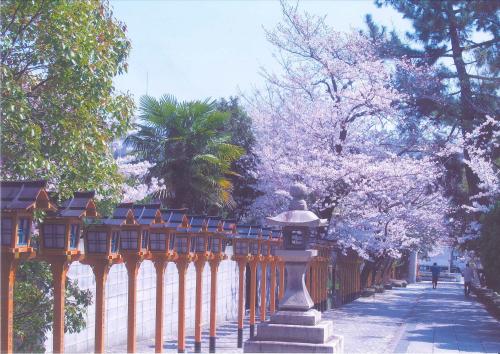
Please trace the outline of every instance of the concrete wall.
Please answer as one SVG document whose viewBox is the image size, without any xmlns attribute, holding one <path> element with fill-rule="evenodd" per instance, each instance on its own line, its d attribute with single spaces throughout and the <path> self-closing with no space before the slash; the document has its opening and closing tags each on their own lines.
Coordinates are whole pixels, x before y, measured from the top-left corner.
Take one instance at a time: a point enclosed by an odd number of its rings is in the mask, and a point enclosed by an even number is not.
<svg viewBox="0 0 500 354">
<path fill-rule="evenodd" d="M 124 264 L 112 266 L 107 279 L 106 290 L 106 348 L 113 346 L 126 344 L 127 334 L 127 273 Z M 156 289 L 156 275 L 154 266 L 151 261 L 144 261 L 141 265 L 138 276 L 137 331 L 137 340 L 154 338 L 155 324 Z M 238 275 L 238 268 L 236 263 L 228 259 L 220 264 L 218 275 L 218 284 L 217 305 L 218 323 L 237 319 Z M 174 339 L 177 335 L 178 295 L 178 273 L 174 263 L 168 263 L 165 274 L 164 285 L 164 339 Z M 79 333 L 65 333 L 65 352 L 93 352 L 94 346 L 95 301 L 88 309 L 86 319 L 87 327 Z M 186 282 L 186 335 L 194 335 L 195 285 L 195 269 L 192 263 L 188 270 Z M 73 280 L 77 280 L 81 289 L 91 289 L 95 300 L 95 279 L 90 267 L 76 262 L 70 266 L 68 276 Z M 204 270 L 203 285 L 203 325 L 208 327 L 209 317 L 210 283 L 210 268 L 207 262 Z M 49 332 L 45 345 L 47 353 L 52 351 L 52 336 Z M 226 253 L 230 255 L 233 251 L 229 246 Z"/>
</svg>

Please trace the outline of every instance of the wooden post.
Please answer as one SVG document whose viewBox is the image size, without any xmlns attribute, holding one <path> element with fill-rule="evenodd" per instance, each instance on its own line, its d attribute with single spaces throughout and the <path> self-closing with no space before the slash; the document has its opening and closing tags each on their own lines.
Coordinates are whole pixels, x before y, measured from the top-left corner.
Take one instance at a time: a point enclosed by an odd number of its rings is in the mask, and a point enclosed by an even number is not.
<svg viewBox="0 0 500 354">
<path fill-rule="evenodd" d="M 203 272 L 206 261 L 205 257 L 198 255 L 194 263 L 196 272 L 196 289 L 195 312 L 195 343 L 194 341 L 195 349 L 195 353 L 201 353 L 201 345 L 202 325 L 201 327 L 202 319 L 202 308 L 203 298 L 202 300 L 203 291 L 202 284 Z"/>
<path fill-rule="evenodd" d="M 353 290 L 352 271 L 352 262 L 349 262 L 348 267 L 349 265 L 348 272 L 349 292 L 349 296 L 348 301 L 351 302 L 353 298 Z"/>
<path fill-rule="evenodd" d="M 242 349 L 243 343 L 243 336 L 244 314 L 244 277 L 247 261 L 246 259 L 238 259 L 239 274 L 239 278 L 238 299 L 238 332 L 237 347 Z"/>
<path fill-rule="evenodd" d="M 163 335 L 164 313 L 164 278 L 165 268 L 168 262 L 165 256 L 159 256 L 154 259 L 154 264 L 156 271 L 156 306 L 155 329 L 155 353 L 161 353 L 163 349 Z"/>
<path fill-rule="evenodd" d="M 96 296 L 95 319 L 95 353 L 104 353 L 105 347 L 105 313 L 106 315 L 105 306 L 105 286 L 108 273 L 110 269 L 110 265 L 105 261 L 97 262 L 90 264 L 94 274 L 96 283 Z"/>
<path fill-rule="evenodd" d="M 345 264 L 343 261 L 340 269 L 341 277 L 341 292 L 342 294 L 341 299 L 341 303 L 344 304 L 345 302 L 345 295 L 346 291 L 345 286 Z"/>
<path fill-rule="evenodd" d="M 9 354 L 13 352 L 13 320 L 14 304 L 13 300 L 14 296 L 14 287 L 16 270 L 18 262 L 13 253 L 2 253 L 1 258 L 1 266 L 2 264 L 1 273 L 1 352 Z"/>
<path fill-rule="evenodd" d="M 329 275 L 328 266 L 329 260 L 327 257 L 324 262 L 324 267 L 323 265 L 324 271 L 324 294 L 323 299 L 324 303 L 323 307 L 325 312 L 328 308 L 328 291 Z"/>
<path fill-rule="evenodd" d="M 357 261 L 356 266 L 356 297 L 359 297 L 360 291 L 361 291 L 360 286 L 360 265 L 359 261 Z"/>
<path fill-rule="evenodd" d="M 127 352 L 132 353 L 136 352 L 136 319 L 137 277 L 141 262 L 140 258 L 133 256 L 126 260 L 126 266 L 128 277 L 128 310 L 127 333 Z"/>
<path fill-rule="evenodd" d="M 260 290 L 260 321 L 263 322 L 266 320 L 266 310 L 267 300 L 266 296 L 267 290 L 267 260 L 264 258 L 261 262 L 261 269 Z"/>
<path fill-rule="evenodd" d="M 210 313 L 209 348 L 209 353 L 215 353 L 216 347 L 216 331 L 217 309 L 217 280 L 218 270 L 220 263 L 222 259 L 222 255 L 215 255 L 209 262 L 211 273 Z"/>
<path fill-rule="evenodd" d="M 318 281 L 317 288 L 317 292 L 318 310 L 322 312 L 322 290 L 323 284 L 322 273 L 323 275 L 322 268 L 322 261 L 323 263 L 322 257 L 319 257 L 319 258 L 317 262 L 317 277 Z"/>
<path fill-rule="evenodd" d="M 305 279 L 306 287 L 308 291 L 309 294 L 311 294 L 311 269 L 312 265 L 310 263 L 309 265 L 306 269 L 306 275 Z"/>
<path fill-rule="evenodd" d="M 347 263 L 346 266 L 346 270 L 347 292 L 347 302 L 350 302 L 351 300 L 351 263 Z"/>
<path fill-rule="evenodd" d="M 281 301 L 284 295 L 285 287 L 285 262 L 282 260 L 279 261 L 280 281 L 279 288 L 278 299 Z"/>
<path fill-rule="evenodd" d="M 317 286 L 316 271 L 316 257 L 314 257 L 311 262 L 311 296 L 314 304 L 314 308 L 317 309 L 316 287 Z"/>
<path fill-rule="evenodd" d="M 327 280 L 325 268 L 325 264 L 326 262 L 324 257 L 321 257 L 321 261 L 320 265 L 321 269 L 321 279 L 320 283 L 321 289 L 320 295 L 321 293 L 320 300 L 320 307 L 321 311 L 326 311 L 326 305 L 325 307 L 326 297 L 326 286 Z"/>
<path fill-rule="evenodd" d="M 185 281 L 186 273 L 189 265 L 189 261 L 186 257 L 179 256 L 179 258 L 176 262 L 177 267 L 179 276 L 179 286 L 178 309 L 178 353 L 185 353 Z"/>
<path fill-rule="evenodd" d="M 50 261 L 53 278 L 54 294 L 53 332 L 53 353 L 64 353 L 64 325 L 65 313 L 64 309 L 65 303 L 65 289 L 67 273 L 70 263 L 65 258 L 54 256 Z"/>
<path fill-rule="evenodd" d="M 270 306 L 269 304 L 270 309 L 270 313 L 271 315 L 275 313 L 276 309 L 276 262 L 274 258 L 273 259 L 270 263 L 271 270 L 270 287 Z"/>
<path fill-rule="evenodd" d="M 322 307 L 323 303 L 323 297 L 322 299 L 323 293 L 323 273 L 322 269 L 323 261 L 323 256 L 319 256 L 317 262 L 318 285 L 317 288 L 318 309 L 321 313 L 323 311 Z"/>
<path fill-rule="evenodd" d="M 258 260 L 254 256 L 250 262 L 251 275 L 250 284 L 250 316 L 249 320 L 250 334 L 250 339 L 253 339 L 255 334 L 255 310 L 256 304 L 256 276 Z"/>
</svg>

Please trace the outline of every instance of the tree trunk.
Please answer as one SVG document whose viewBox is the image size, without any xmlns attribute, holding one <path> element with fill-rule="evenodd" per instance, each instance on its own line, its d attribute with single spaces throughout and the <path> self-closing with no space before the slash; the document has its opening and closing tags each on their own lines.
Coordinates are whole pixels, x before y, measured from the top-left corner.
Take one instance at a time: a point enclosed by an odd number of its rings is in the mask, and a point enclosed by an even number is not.
<svg viewBox="0 0 500 354">
<path fill-rule="evenodd" d="M 450 37 L 453 56 L 453 60 L 457 70 L 457 74 L 460 88 L 460 99 L 462 110 L 460 119 L 462 135 L 464 137 L 473 130 L 473 126 L 475 119 L 476 111 L 473 105 L 471 86 L 470 80 L 466 70 L 466 66 L 462 55 L 463 49 L 460 44 L 459 30 L 457 25 L 452 3 L 453 2 L 448 2 L 447 7 L 447 12 L 449 24 Z M 479 179 L 467 164 L 464 164 L 469 196 L 475 195 L 479 193 Z M 470 161 L 470 156 L 468 150 L 464 148 L 463 153 L 466 160 Z"/>
</svg>

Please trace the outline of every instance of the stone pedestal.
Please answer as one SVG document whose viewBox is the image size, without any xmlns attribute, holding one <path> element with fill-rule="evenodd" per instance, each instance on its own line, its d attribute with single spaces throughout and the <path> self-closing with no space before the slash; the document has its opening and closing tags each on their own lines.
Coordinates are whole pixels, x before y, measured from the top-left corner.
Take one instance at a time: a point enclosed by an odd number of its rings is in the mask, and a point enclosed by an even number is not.
<svg viewBox="0 0 500 354">
<path fill-rule="evenodd" d="M 320 311 L 312 309 L 314 305 L 305 285 L 305 273 L 309 260 L 317 254 L 316 250 L 295 251 L 291 250 L 278 250 L 277 255 L 285 260 L 287 273 L 286 280 L 287 280 L 285 293 L 279 307 L 279 311 L 272 315 L 270 321 L 257 325 L 257 335 L 251 340 L 246 341 L 244 345 L 244 352 L 249 353 L 265 352 L 288 353 L 297 353 L 301 352 L 312 353 L 343 353 L 343 337 L 333 335 L 333 322 L 322 320 Z"/>
</svg>

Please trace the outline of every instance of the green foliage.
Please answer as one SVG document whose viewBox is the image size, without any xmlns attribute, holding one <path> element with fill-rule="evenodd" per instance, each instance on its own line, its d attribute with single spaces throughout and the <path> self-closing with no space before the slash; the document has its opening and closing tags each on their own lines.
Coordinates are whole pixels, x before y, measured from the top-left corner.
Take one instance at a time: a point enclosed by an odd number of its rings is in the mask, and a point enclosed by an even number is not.
<svg viewBox="0 0 500 354">
<path fill-rule="evenodd" d="M 52 273 L 48 264 L 44 262 L 34 261 L 25 261 L 19 266 L 16 275 L 16 280 L 14 294 L 14 344 L 16 352 L 45 352 L 44 343 L 46 339 L 46 332 L 50 330 L 52 325 L 53 301 Z M 84 317 L 87 311 L 87 307 L 92 304 L 92 293 L 88 290 L 83 291 L 78 288 L 78 282 L 68 279 L 66 285 L 65 320 L 65 332 L 78 332 L 86 326 Z"/>
<path fill-rule="evenodd" d="M 168 189 L 160 197 L 171 207 L 188 207 L 195 212 L 217 212 L 224 207 L 234 208 L 234 200 L 231 194 L 233 187 L 228 176 L 235 175 L 231 168 L 232 164 L 244 154 L 244 149 L 231 143 L 231 135 L 223 130 L 231 115 L 217 110 L 215 102 L 207 100 L 203 101 L 179 102 L 172 96 L 165 95 L 158 99 L 148 96 L 141 97 L 139 110 L 141 121 L 136 127 L 137 132 L 127 137 L 125 143 L 132 147 L 139 160 L 146 160 L 156 165 L 151 168 L 149 177 L 163 178 Z"/>
<path fill-rule="evenodd" d="M 487 285 L 491 288 L 497 291 L 500 291 L 500 202 L 497 202 L 496 207 L 484 218 L 481 233 L 481 239 L 479 240 L 480 246 L 479 246 L 481 258 L 481 262 L 484 268 Z"/>
<path fill-rule="evenodd" d="M 230 176 L 233 186 L 233 190 L 232 195 L 235 202 L 235 208 L 228 210 L 228 217 L 239 219 L 246 216 L 250 212 L 250 208 L 254 201 L 260 194 L 257 188 L 257 180 L 255 172 L 256 170 L 257 158 L 253 151 L 255 140 L 252 129 L 252 122 L 250 118 L 239 104 L 238 98 L 231 97 L 229 100 L 221 99 L 217 102 L 217 110 L 229 113 L 230 117 L 225 127 L 225 131 L 231 135 L 231 143 L 245 149 L 246 154 L 233 163 L 233 171 L 238 174 Z"/>
<path fill-rule="evenodd" d="M 113 84 L 113 78 L 127 69 L 126 59 L 130 49 L 130 44 L 125 35 L 125 26 L 113 18 L 112 12 L 106 1 L 22 1 L 8 0 L 1 3 L 1 53 L 0 70 L 2 82 L 1 116 L 2 120 L 1 155 L 2 165 L 1 178 L 6 179 L 28 178 L 48 179 L 62 198 L 70 196 L 73 191 L 95 189 L 106 198 L 116 197 L 119 190 L 120 178 L 109 147 L 109 143 L 126 132 L 134 108 L 130 96 L 116 93 Z"/>
</svg>

